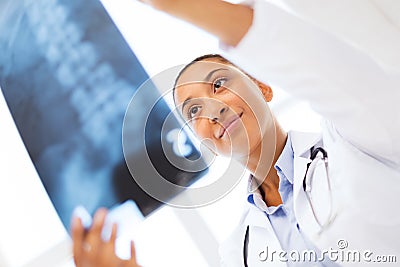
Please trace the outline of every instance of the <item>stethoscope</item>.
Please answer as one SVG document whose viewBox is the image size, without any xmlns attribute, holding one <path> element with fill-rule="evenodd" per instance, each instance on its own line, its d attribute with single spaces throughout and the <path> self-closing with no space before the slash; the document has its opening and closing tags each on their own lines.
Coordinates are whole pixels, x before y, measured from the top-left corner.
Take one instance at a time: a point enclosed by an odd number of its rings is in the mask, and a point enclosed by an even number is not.
<svg viewBox="0 0 400 267">
<path fill-rule="evenodd" d="M 321 147 L 312 147 L 310 153 L 310 158 L 311 162 L 307 164 L 307 167 L 305 175 L 303 179 L 303 189 L 305 193 L 315 220 L 320 227 L 320 233 L 330 225 L 334 218 L 333 213 L 332 194 L 331 185 L 331 181 L 328 168 L 328 156 L 326 151 Z M 314 174 L 317 167 L 321 162 L 324 166 L 325 170 L 325 174 L 323 178 L 325 178 L 326 186 L 328 190 L 329 204 L 329 211 L 328 215 L 325 220 L 321 219 L 318 215 L 315 207 L 315 203 L 313 203 L 312 192 L 312 183 L 314 178 Z"/>
<path fill-rule="evenodd" d="M 333 221 L 334 215 L 333 217 L 332 198 L 331 183 L 328 168 L 328 155 L 325 149 L 321 147 L 312 147 L 310 150 L 310 159 L 311 161 L 307 164 L 307 168 L 303 180 L 303 189 L 306 195 L 312 211 L 315 220 L 320 227 L 320 233 Z M 315 207 L 313 203 L 312 192 L 312 184 L 316 168 L 321 162 L 324 164 L 326 177 L 325 177 L 329 193 L 330 210 L 326 220 L 324 221 L 318 217 Z M 248 254 L 249 232 L 249 226 L 247 226 L 244 241 L 243 248 L 243 252 L 244 266 L 248 267 L 247 260 Z"/>
</svg>

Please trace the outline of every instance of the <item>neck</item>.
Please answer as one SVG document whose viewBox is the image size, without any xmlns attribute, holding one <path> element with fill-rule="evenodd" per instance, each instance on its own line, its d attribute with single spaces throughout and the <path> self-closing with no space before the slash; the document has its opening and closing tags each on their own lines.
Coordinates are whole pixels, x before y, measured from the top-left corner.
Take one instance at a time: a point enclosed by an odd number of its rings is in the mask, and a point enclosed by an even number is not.
<svg viewBox="0 0 400 267">
<path fill-rule="evenodd" d="M 264 196 L 264 199 L 268 206 L 276 206 L 282 203 L 278 189 L 279 189 L 279 183 L 280 179 L 274 166 L 276 163 L 283 150 L 287 140 L 287 134 L 281 127 L 274 118 L 275 122 L 273 131 L 264 135 L 263 139 L 259 146 L 252 152 L 246 164 L 246 168 L 251 172 L 256 179 L 261 191 Z M 272 149 L 275 149 L 275 153 L 271 153 Z"/>
</svg>

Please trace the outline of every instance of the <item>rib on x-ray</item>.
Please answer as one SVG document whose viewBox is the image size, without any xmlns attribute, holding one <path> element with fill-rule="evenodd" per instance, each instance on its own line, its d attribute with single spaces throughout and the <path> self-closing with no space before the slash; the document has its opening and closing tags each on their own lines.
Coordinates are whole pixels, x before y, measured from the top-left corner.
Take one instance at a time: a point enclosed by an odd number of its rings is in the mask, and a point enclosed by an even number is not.
<svg viewBox="0 0 400 267">
<path fill-rule="evenodd" d="M 147 215 L 160 206 L 160 202 L 147 195 L 133 180 L 127 168 L 123 157 L 121 139 L 123 118 L 127 106 L 135 91 L 148 77 L 138 60 L 98 0 L 73 1 L 67 0 L 23 0 L 12 1 L 0 23 L 0 84 L 15 122 L 38 173 L 64 225 L 68 228 L 72 211 L 76 205 L 83 205 L 91 213 L 100 206 L 109 207 L 128 199 L 134 199 L 143 214 Z M 148 153 L 158 172 L 175 184 L 188 185 L 200 177 L 205 171 L 185 172 L 169 164 L 161 145 L 161 140 L 167 138 L 161 134 L 161 127 L 170 110 L 164 101 L 158 101 L 154 111 L 149 116 L 151 130 L 146 135 L 146 144 Z M 143 100 L 143 106 L 159 98 L 159 94 L 155 88 Z M 186 144 L 193 149 L 185 157 L 195 159 L 201 155 L 188 139 Z M 179 127 L 177 120 L 167 126 L 165 135 Z M 133 135 L 144 128 L 139 122 L 136 129 L 131 129 Z M 138 118 L 149 115 L 138 109 L 136 114 Z M 179 192 L 166 192 L 165 199 L 173 196 Z M 140 151 L 135 156 L 139 161 L 143 156 Z"/>
</svg>

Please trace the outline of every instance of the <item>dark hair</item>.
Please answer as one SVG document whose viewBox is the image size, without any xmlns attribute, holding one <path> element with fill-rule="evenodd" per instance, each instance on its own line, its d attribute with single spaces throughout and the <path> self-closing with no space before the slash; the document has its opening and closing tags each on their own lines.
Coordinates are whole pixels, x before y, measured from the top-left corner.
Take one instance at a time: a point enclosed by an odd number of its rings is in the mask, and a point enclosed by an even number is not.
<svg viewBox="0 0 400 267">
<path fill-rule="evenodd" d="M 240 68 L 235 65 L 230 61 L 222 56 L 218 54 L 207 54 L 196 58 L 189 63 L 181 69 L 176 78 L 172 90 L 173 100 L 175 104 L 175 91 L 177 84 L 178 81 L 181 76 L 189 67 L 198 62 L 208 59 L 213 58 L 218 59 L 222 62 L 233 66 L 240 70 L 242 72 L 252 80 L 252 81 L 257 82 L 257 80 L 246 72 L 244 71 Z"/>
<path fill-rule="evenodd" d="M 175 103 L 175 91 L 177 84 L 178 81 L 182 74 L 191 66 L 196 63 L 207 59 L 214 58 L 218 59 L 225 63 L 233 65 L 231 62 L 222 56 L 218 54 L 207 54 L 196 58 L 186 65 L 178 74 L 175 80 L 174 85 L 172 91 L 173 99 Z"/>
</svg>

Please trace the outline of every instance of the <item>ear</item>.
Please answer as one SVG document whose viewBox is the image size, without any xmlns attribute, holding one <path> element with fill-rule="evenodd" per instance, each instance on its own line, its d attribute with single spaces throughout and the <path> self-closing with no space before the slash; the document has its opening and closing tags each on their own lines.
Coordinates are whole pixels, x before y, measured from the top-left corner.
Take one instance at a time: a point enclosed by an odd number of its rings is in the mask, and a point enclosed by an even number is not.
<svg viewBox="0 0 400 267">
<path fill-rule="evenodd" d="M 269 102 L 272 100 L 273 96 L 273 92 L 271 87 L 261 82 L 257 81 L 254 82 L 257 84 L 261 91 L 266 101 Z"/>
</svg>

